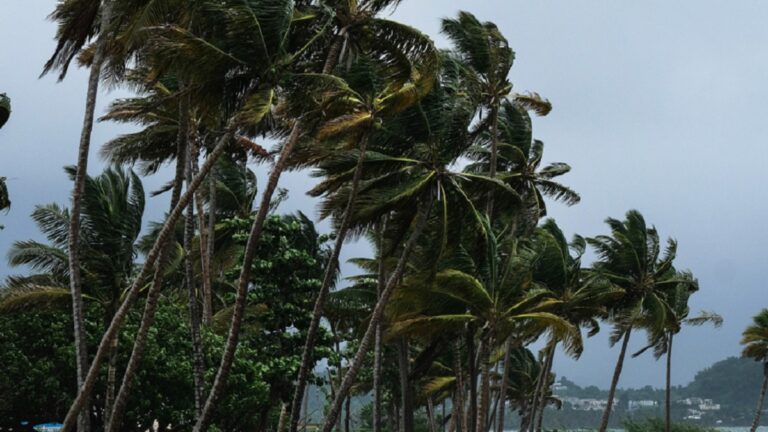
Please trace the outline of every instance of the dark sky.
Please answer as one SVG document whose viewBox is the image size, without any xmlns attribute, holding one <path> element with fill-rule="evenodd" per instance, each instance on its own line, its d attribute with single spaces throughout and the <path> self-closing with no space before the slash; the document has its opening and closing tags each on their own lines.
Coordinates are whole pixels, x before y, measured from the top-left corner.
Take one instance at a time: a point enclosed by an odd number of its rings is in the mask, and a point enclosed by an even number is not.
<svg viewBox="0 0 768 432">
<path fill-rule="evenodd" d="M 763 292 L 767 232 L 764 228 L 767 153 L 763 143 L 768 133 L 765 117 L 768 94 L 768 27 L 764 26 L 768 3 L 753 1 L 729 2 L 694 0 L 633 2 L 629 1 L 405 0 L 393 17 L 430 33 L 442 48 L 448 45 L 438 33 L 439 19 L 464 9 L 497 23 L 518 55 L 511 77 L 517 91 L 537 91 L 554 102 L 552 114 L 534 121 L 534 135 L 546 143 L 545 161 L 569 162 L 574 171 L 562 180 L 582 194 L 583 203 L 571 208 L 552 204 L 551 211 L 567 234 L 595 235 L 606 232 L 605 216 L 621 217 L 629 208 L 638 208 L 663 236 L 673 236 L 680 242 L 678 267 L 691 269 L 700 280 L 701 290 L 692 300 L 692 310 L 715 310 L 726 318 L 722 329 L 687 329 L 676 339 L 674 383 L 687 383 L 698 370 L 739 351 L 738 337 L 753 315 L 768 304 Z M 54 25 L 45 19 L 55 0 L 4 0 L 0 2 L 0 90 L 13 98 L 13 116 L 0 135 L 0 176 L 7 176 L 14 206 L 9 214 L 0 216 L 5 231 L 0 232 L 0 254 L 5 255 L 11 241 L 40 236 L 28 216 L 35 205 L 54 201 L 65 205 L 71 187 L 61 166 L 74 163 L 84 103 L 86 71 L 74 69 L 62 84 L 52 76 L 37 78 L 53 46 Z M 583 357 L 577 362 L 560 357 L 555 364 L 556 372 L 582 384 L 608 385 L 617 350 L 608 348 L 606 331 L 589 341 Z M 628 361 L 620 386 L 662 385 L 663 365 L 648 357 Z M 301 210 L 316 217 L 315 203 L 303 195 L 312 181 L 306 173 L 292 173 L 282 183 L 293 192 L 283 211 Z M 95 152 L 105 140 L 130 129 L 112 124 L 96 125 L 90 173 L 97 173 L 101 165 Z M 150 200 L 146 220 L 157 219 L 167 206 L 162 199 Z M 145 182 L 150 191 L 167 181 L 168 170 Z M 116 89 L 101 94 L 99 113 L 109 100 L 125 94 Z M 364 244 L 348 247 L 345 257 L 366 253 Z M 1 257 L 0 277 L 11 273 Z M 640 346 L 645 336 L 636 334 L 633 345 Z M 263 180 L 266 166 L 254 166 Z"/>
</svg>

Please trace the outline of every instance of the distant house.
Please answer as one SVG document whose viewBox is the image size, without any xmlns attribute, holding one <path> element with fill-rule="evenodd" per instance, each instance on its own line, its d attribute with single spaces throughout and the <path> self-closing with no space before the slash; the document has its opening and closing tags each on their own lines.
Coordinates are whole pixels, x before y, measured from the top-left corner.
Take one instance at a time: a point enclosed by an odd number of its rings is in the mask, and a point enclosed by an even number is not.
<svg viewBox="0 0 768 432">
<path fill-rule="evenodd" d="M 655 408 L 659 405 L 657 401 L 653 400 L 630 400 L 628 403 L 628 411 L 634 411 L 639 409 L 648 408 Z"/>
<path fill-rule="evenodd" d="M 603 399 L 580 398 L 572 397 L 566 397 L 561 399 L 570 405 L 573 410 L 586 411 L 600 411 L 604 410 L 607 405 L 607 401 Z"/>
</svg>

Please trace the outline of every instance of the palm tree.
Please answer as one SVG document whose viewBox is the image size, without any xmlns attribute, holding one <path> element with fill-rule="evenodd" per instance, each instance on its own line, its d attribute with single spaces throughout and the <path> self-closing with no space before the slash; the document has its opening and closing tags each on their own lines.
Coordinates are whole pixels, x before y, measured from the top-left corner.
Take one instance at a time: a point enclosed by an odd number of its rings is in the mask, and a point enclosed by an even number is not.
<svg viewBox="0 0 768 432">
<path fill-rule="evenodd" d="M 393 242 L 399 257 L 384 286 L 357 352 L 347 372 L 324 425 L 326 432 L 330 430 L 340 410 L 343 400 L 356 378 L 394 288 L 402 278 L 411 250 L 416 244 L 431 212 L 437 209 L 436 226 L 442 238 L 447 239 L 448 217 L 453 221 L 456 215 L 476 212 L 475 205 L 469 197 L 475 191 L 494 189 L 511 204 L 519 202 L 517 193 L 502 183 L 481 175 L 453 172 L 448 168 L 462 155 L 467 143 L 467 129 L 473 110 L 469 101 L 448 84 L 435 87 L 431 93 L 419 103 L 382 126 L 380 133 L 373 135 L 371 141 L 371 151 L 366 155 L 364 172 L 368 175 L 362 183 L 353 210 L 352 224 L 359 230 L 377 225 L 383 215 L 390 214 L 387 224 L 389 230 L 396 231 L 401 240 Z M 318 185 L 313 191 L 321 193 L 334 192 L 322 203 L 321 214 L 325 215 L 333 212 L 347 202 L 350 191 L 345 187 L 349 174 L 339 178 L 332 177 Z M 326 170 L 340 173 L 352 173 L 352 161 L 343 154 L 324 164 Z M 430 257 L 434 261 L 440 253 L 433 253 Z M 437 244 L 444 245 L 446 240 L 440 240 Z M 413 222 L 416 214 L 419 223 Z M 402 241 L 408 233 L 408 240 Z"/>
<path fill-rule="evenodd" d="M 755 432 L 759 425 L 761 416 L 763 409 L 763 404 L 768 386 L 768 309 L 764 309 L 753 318 L 753 322 L 743 333 L 741 344 L 745 346 L 743 350 L 742 355 L 763 363 L 763 367 L 764 377 L 757 405 L 755 417 L 751 428 L 751 432 Z"/>
<path fill-rule="evenodd" d="M 699 326 L 710 323 L 719 328 L 723 321 L 722 317 L 716 313 L 703 311 L 696 316 L 691 317 L 688 303 L 690 296 L 700 288 L 697 281 L 690 272 L 678 272 L 678 283 L 664 294 L 672 312 L 667 318 L 667 328 L 657 340 L 649 340 L 649 344 L 638 352 L 634 353 L 632 357 L 637 357 L 647 350 L 653 348 L 656 360 L 663 355 L 666 355 L 665 420 L 665 432 L 671 431 L 671 373 L 673 340 L 675 335 L 679 333 L 684 325 Z"/>
<path fill-rule="evenodd" d="M 79 250 L 81 201 L 87 174 L 87 167 L 96 101 L 102 66 L 108 42 L 108 28 L 111 18 L 112 0 L 84 2 L 88 5 L 88 16 L 86 24 L 73 25 L 73 16 L 85 14 L 76 11 L 78 7 L 83 8 L 83 2 L 67 1 L 59 3 L 51 17 L 59 22 L 58 45 L 53 55 L 44 68 L 43 74 L 55 68 L 61 68 L 60 80 L 66 74 L 69 64 L 93 33 L 97 34 L 96 48 L 91 62 L 86 97 L 85 111 L 76 164 L 77 170 L 74 180 L 72 196 L 72 216 L 70 223 L 68 238 L 70 289 L 71 294 L 77 364 L 78 387 L 82 387 L 86 381 L 88 358 L 84 323 Z M 90 431 L 90 423 L 87 413 L 80 415 L 78 419 L 78 430 L 85 432 Z"/>
<path fill-rule="evenodd" d="M 493 344 L 508 340 L 510 335 L 534 334 L 549 329 L 556 337 L 575 349 L 580 343 L 576 337 L 575 328 L 563 319 L 549 312 L 557 307 L 558 302 L 547 298 L 549 294 L 544 290 L 531 289 L 530 279 L 525 276 L 528 265 L 522 256 L 515 256 L 516 242 L 508 242 L 503 245 L 499 236 L 490 232 L 490 223 L 486 220 L 484 224 L 485 254 L 469 261 L 469 268 L 477 268 L 478 276 L 473 276 L 460 269 L 443 269 L 435 275 L 433 284 L 426 290 L 420 290 L 416 287 L 403 288 L 418 295 L 426 295 L 424 302 L 432 306 L 428 309 L 398 323 L 393 327 L 393 332 L 427 332 L 457 330 L 467 326 L 482 329 L 479 338 L 479 354 L 481 374 L 476 430 L 486 430 L 490 395 L 490 361 Z M 451 305 L 443 313 L 434 314 L 434 305 Z"/>
<path fill-rule="evenodd" d="M 497 172 L 497 160 L 499 149 L 499 120 L 502 103 L 506 102 L 510 97 L 532 108 L 541 115 L 547 115 L 551 109 L 551 104 L 537 94 L 521 95 L 512 94 L 512 84 L 508 78 L 515 56 L 506 39 L 493 22 L 481 22 L 471 13 L 460 11 L 456 19 L 443 19 L 442 24 L 442 31 L 453 42 L 458 60 L 459 74 L 463 81 L 463 87 L 471 94 L 477 105 L 477 113 L 481 120 L 474 129 L 473 135 L 484 133 L 487 138 L 486 143 L 490 153 L 489 166 L 489 177 L 494 178 Z M 489 195 L 488 212 L 492 213 L 493 197 Z"/>
<path fill-rule="evenodd" d="M 109 168 L 101 176 L 86 179 L 81 210 L 81 249 L 84 293 L 88 298 L 101 304 L 104 310 L 104 328 L 108 327 L 119 305 L 125 289 L 131 280 L 144 207 L 144 192 L 139 178 L 131 171 Z M 9 291 L 0 308 L 44 300 L 48 296 L 62 294 L 71 297 L 67 283 L 69 279 L 68 256 L 68 229 L 71 213 L 55 204 L 37 207 L 32 216 L 40 229 L 46 236 L 50 244 L 31 241 L 15 242 L 9 253 L 9 261 L 12 266 L 27 265 L 37 272 L 31 276 L 10 278 Z M 104 410 L 108 414 L 114 399 L 116 367 L 116 345 L 112 345 L 109 354 L 108 382 Z M 70 167 L 67 172 L 74 178 L 75 169 Z"/>
<path fill-rule="evenodd" d="M 606 406 L 599 430 L 605 432 L 612 410 L 615 393 L 621 373 L 631 332 L 637 325 L 645 328 L 654 339 L 663 333 L 668 317 L 672 314 L 671 307 L 667 302 L 664 293 L 679 282 L 673 264 L 678 244 L 670 238 L 662 256 L 658 232 L 654 227 L 648 227 L 642 215 L 636 210 L 627 211 L 625 222 L 610 217 L 606 221 L 611 230 L 611 236 L 602 235 L 586 240 L 596 251 L 599 259 L 593 266 L 593 271 L 624 292 L 623 298 L 610 304 L 615 325 L 611 340 L 612 345 L 622 340 L 621 349 L 614 372 Z"/>
<path fill-rule="evenodd" d="M 533 269 L 533 280 L 547 288 L 552 296 L 560 302 L 553 312 L 578 328 L 588 328 L 587 337 L 591 337 L 598 333 L 600 328 L 597 320 L 609 317 L 606 305 L 612 301 L 621 298 L 623 291 L 586 272 L 581 266 L 581 261 L 586 249 L 586 242 L 584 238 L 575 234 L 571 242 L 567 242 L 564 235 L 553 219 L 547 219 L 535 232 L 533 238 L 533 247 L 535 254 Z M 533 421 L 531 426 L 539 430 L 544 415 L 540 398 L 532 402 Z M 554 351 L 559 341 L 553 339 L 548 346 L 543 376 L 548 376 L 552 369 Z M 570 354 L 577 358 L 581 355 L 580 345 Z M 539 416 L 535 415 L 538 410 Z M 540 397 L 544 394 L 540 392 Z"/>
<path fill-rule="evenodd" d="M 544 144 L 540 141 L 532 139 L 532 125 L 527 106 L 516 100 L 502 102 L 499 117 L 499 136 L 500 141 L 497 145 L 498 153 L 496 159 L 497 177 L 511 186 L 524 198 L 525 204 L 522 212 L 508 213 L 494 211 L 493 218 L 502 226 L 511 225 L 513 233 L 528 234 L 534 229 L 541 218 L 547 215 L 545 197 L 558 201 L 570 206 L 580 202 L 580 195 L 554 179 L 569 172 L 571 167 L 566 163 L 556 162 L 540 168 L 543 157 Z M 479 144 L 470 150 L 469 155 L 475 162 L 467 166 L 467 170 L 473 172 L 489 172 L 491 154 L 488 149 L 492 137 L 485 132 L 480 134 L 476 140 Z"/>
<path fill-rule="evenodd" d="M 320 124 L 317 134 L 317 143 L 309 144 L 307 155 L 303 155 L 300 148 L 297 156 L 304 163 L 323 159 L 325 155 L 348 151 L 351 142 L 357 142 L 357 162 L 353 172 L 346 204 L 340 214 L 336 214 L 337 225 L 335 245 L 316 300 L 299 371 L 297 384 L 294 395 L 291 425 L 294 431 L 298 423 L 298 415 L 309 374 L 312 368 L 310 355 L 313 351 L 326 297 L 337 272 L 339 256 L 350 227 L 353 207 L 363 173 L 367 145 L 371 133 L 388 118 L 401 112 L 417 102 L 429 92 L 435 79 L 434 70 L 437 66 L 437 51 L 433 58 L 411 66 L 410 80 L 399 83 L 379 71 L 370 72 L 371 68 L 382 68 L 365 64 L 360 65 L 360 70 L 347 73 L 362 75 L 362 79 L 353 75 L 347 79 L 363 81 L 361 87 L 369 89 L 369 94 L 356 91 L 346 81 L 328 76 L 313 77 L 327 82 L 331 86 L 319 104 L 323 112 L 339 113 Z M 342 141 L 330 146 L 328 140 Z M 344 178 L 350 173 L 343 173 Z M 427 39 L 424 44 L 430 43 Z"/>
</svg>

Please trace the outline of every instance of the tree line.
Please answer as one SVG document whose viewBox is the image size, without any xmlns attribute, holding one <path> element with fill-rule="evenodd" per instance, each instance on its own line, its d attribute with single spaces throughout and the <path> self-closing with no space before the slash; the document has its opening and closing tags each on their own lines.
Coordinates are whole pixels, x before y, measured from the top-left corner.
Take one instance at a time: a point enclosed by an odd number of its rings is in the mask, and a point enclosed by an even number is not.
<svg viewBox="0 0 768 432">
<path fill-rule="evenodd" d="M 348 430 L 351 395 L 372 393 L 372 430 L 414 432 L 414 412 L 425 409 L 432 427 L 464 432 L 503 431 L 506 408 L 519 410 L 522 429 L 541 430 L 545 406 L 557 402 L 552 393 L 554 353 L 558 348 L 577 358 L 583 350 L 583 340 L 608 325 L 619 351 L 600 431 L 607 429 L 631 334 L 646 333 L 648 350 L 666 359 L 668 396 L 673 342 L 685 325 L 720 324 L 720 316 L 706 312 L 690 317 L 689 298 L 700 288 L 692 273 L 674 267 L 677 243 L 662 236 L 634 209 L 622 219 L 607 218 L 608 234 L 568 239 L 553 219 L 547 219 L 547 199 L 574 206 L 581 197 L 557 179 L 571 170 L 566 163 L 543 164 L 544 143 L 534 138 L 532 115 L 547 116 L 552 103 L 535 92 L 517 92 L 508 78 L 516 55 L 498 27 L 463 11 L 440 26 L 452 46 L 441 51 L 423 32 L 385 17 L 400 0 L 62 0 L 50 16 L 58 25 L 56 49 L 43 69 L 64 79 L 72 62 L 90 69 L 77 165 L 66 168 L 73 182 L 71 206 L 40 205 L 32 216 L 48 242 L 19 241 L 9 253 L 10 263 L 32 269 L 31 274 L 7 278 L 0 305 L 6 315 L 71 324 L 71 350 L 44 355 L 74 358 L 74 381 L 65 390 L 64 432 L 143 430 L 153 423 L 185 430 L 299 430 L 308 384 L 325 382 L 331 390 L 321 430 Z M 87 175 L 98 88 L 105 83 L 130 88 L 136 96 L 114 101 L 100 120 L 139 124 L 139 131 L 113 138 L 99 152 L 111 166 L 98 176 Z M 285 195 L 278 183 L 286 170 L 310 169 L 317 180 L 308 194 L 320 199 L 320 215 L 332 221 L 333 235 L 323 237 L 303 215 L 278 215 L 277 210 Z M 141 236 L 145 194 L 140 177 L 157 173 L 166 163 L 174 167 L 174 177 L 157 194 L 168 194 L 168 213 Z M 176 359 L 192 385 L 146 387 L 152 358 Z M 339 257 L 346 240 L 367 237 L 374 254 L 353 260 L 361 273 L 339 283 Z M 258 192 L 249 162 L 258 162 L 270 173 Z M 40 315 L 40 307 L 65 308 L 71 317 Z M 448 399 L 453 409 L 438 420 L 435 405 Z M 598 257 L 590 266 L 581 262 L 589 247 Z M 21 338 L 16 321 L 6 317 L 9 333 Z M 537 339 L 546 344 L 538 355 L 528 348 Z M 327 364 L 327 377 L 315 373 L 321 359 Z M 147 401 L 156 401 L 156 410 L 140 414 Z M 10 202 L 3 186 L 0 203 Z"/>
</svg>

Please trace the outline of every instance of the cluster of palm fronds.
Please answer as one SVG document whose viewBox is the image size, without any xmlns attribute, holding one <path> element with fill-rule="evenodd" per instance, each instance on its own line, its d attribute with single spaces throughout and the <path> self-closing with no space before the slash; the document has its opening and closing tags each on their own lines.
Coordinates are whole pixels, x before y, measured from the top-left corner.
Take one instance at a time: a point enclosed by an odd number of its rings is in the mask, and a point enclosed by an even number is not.
<svg viewBox="0 0 768 432">
<path fill-rule="evenodd" d="M 157 303 L 169 277 L 188 287 L 192 340 L 198 362 L 201 326 L 226 327 L 228 336 L 217 374 L 210 379 L 195 362 L 195 431 L 205 431 L 224 392 L 248 309 L 252 262 L 268 214 L 274 209 L 280 176 L 285 170 L 311 168 L 318 181 L 308 193 L 320 199 L 320 214 L 333 220 L 335 240 L 307 330 L 304 356 L 298 368 L 293 400 L 274 404 L 282 414 L 277 430 L 298 430 L 307 383 L 319 359 L 311 357 L 320 327 L 328 325 L 340 343 L 329 381 L 333 395 L 322 431 L 331 432 L 353 392 L 374 391 L 373 431 L 383 430 L 385 417 L 413 432 L 414 413 L 424 405 L 435 426 L 435 402 L 451 399 L 450 429 L 471 432 L 504 428 L 505 407 L 511 405 L 522 414 L 523 428 L 540 429 L 545 406 L 558 401 L 551 392 L 555 348 L 578 358 L 583 349 L 582 328 L 595 335 L 602 319 L 615 325 L 614 341 L 624 340 L 611 394 L 612 399 L 631 330 L 645 329 L 657 354 L 669 353 L 673 337 L 688 318 L 687 299 L 699 287 L 691 275 L 674 270 L 675 242 L 661 254 L 659 236 L 637 212 L 628 212 L 626 221 L 608 220 L 612 235 L 568 241 L 552 219 L 540 223 L 547 213 L 545 199 L 576 205 L 579 195 L 556 180 L 571 169 L 565 162 L 542 166 L 544 144 L 533 137 L 531 114 L 548 115 L 552 104 L 535 92 L 516 93 L 508 77 L 515 55 L 499 28 L 464 11 L 441 25 L 454 47 L 442 52 L 421 31 L 382 17 L 399 0 L 62 0 L 52 15 L 59 25 L 57 49 L 45 68 L 65 74 L 73 59 L 91 68 L 86 119 L 91 118 L 99 81 L 132 88 L 137 96 L 114 102 L 103 119 L 141 125 L 140 131 L 115 138 L 102 148 L 101 155 L 115 164 L 137 165 L 141 174 L 155 173 L 165 163 L 175 163 L 175 176 L 164 189 L 171 194 L 168 216 L 139 247 L 146 257 L 141 265 L 133 262 L 144 197 L 134 173 L 116 168 L 95 179 L 84 175 L 91 129 L 86 120 L 78 166 L 71 172 L 75 183 L 72 215 L 58 207 L 40 208 L 34 216 L 52 244 L 18 243 L 11 260 L 40 269 L 41 274 L 15 280 L 5 299 L 9 308 L 38 288 L 51 291 L 37 297 L 41 301 L 68 288 L 72 299 L 78 360 L 78 394 L 65 420 L 64 431 L 87 430 L 93 386 L 129 311 L 142 297 L 145 311 L 133 346 L 119 387 L 112 389 L 103 416 L 107 432 L 122 430 L 122 418 L 152 325 Z M 107 326 L 99 346 L 86 355 L 82 325 L 83 298 L 93 286 L 110 286 L 104 299 Z M 354 278 L 346 289 L 335 290 L 340 249 L 347 237 L 367 236 L 375 246 L 375 257 L 357 260 L 366 273 Z M 217 221 L 250 218 L 254 219 L 244 249 Z M 257 206 L 254 175 L 243 166 L 250 160 L 264 161 L 271 171 Z M 581 264 L 588 243 L 596 249 L 600 260 L 590 269 Z M 234 291 L 234 301 L 222 306 L 211 299 L 222 290 Z M 219 286 L 222 273 L 240 271 L 233 285 Z M 546 341 L 540 358 L 526 348 L 536 340 Z M 269 138 L 281 143 L 271 152 L 257 142 Z M 390 364 L 397 364 L 395 375 L 385 375 Z"/>
</svg>

